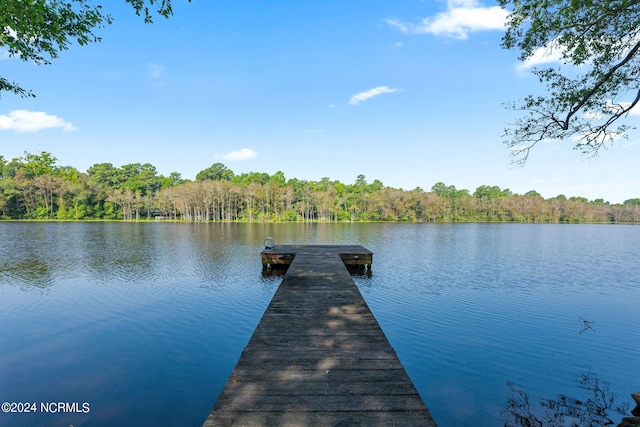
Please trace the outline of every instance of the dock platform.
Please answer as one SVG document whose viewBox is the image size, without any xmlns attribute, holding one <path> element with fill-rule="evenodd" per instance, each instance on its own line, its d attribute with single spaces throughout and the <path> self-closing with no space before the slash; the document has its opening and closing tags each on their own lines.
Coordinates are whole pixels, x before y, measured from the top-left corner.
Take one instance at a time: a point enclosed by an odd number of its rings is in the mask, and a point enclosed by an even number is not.
<svg viewBox="0 0 640 427">
<path fill-rule="evenodd" d="M 372 262 L 373 253 L 360 245 L 316 245 L 312 246 L 300 245 L 279 245 L 261 252 L 261 256 L 263 268 L 282 266 L 289 266 L 297 253 L 307 252 L 311 249 L 322 256 L 322 252 L 332 256 L 337 253 L 347 267 L 361 266 L 370 270 Z"/>
<path fill-rule="evenodd" d="M 363 254 L 369 254 L 369 267 L 372 253 L 361 246 L 312 245 L 308 246 L 280 246 L 282 253 L 293 254 L 288 270 L 224 388 L 202 427 L 225 426 L 409 426 L 436 427 L 435 423 L 397 356 L 353 281 L 345 265 L 344 257 Z"/>
</svg>

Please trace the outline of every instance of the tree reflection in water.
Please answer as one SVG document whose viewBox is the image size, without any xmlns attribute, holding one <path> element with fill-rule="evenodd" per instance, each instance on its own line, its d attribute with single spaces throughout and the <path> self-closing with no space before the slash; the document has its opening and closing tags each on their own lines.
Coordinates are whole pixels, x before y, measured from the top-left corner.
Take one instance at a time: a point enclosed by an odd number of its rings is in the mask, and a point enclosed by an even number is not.
<svg viewBox="0 0 640 427">
<path fill-rule="evenodd" d="M 577 384 L 578 388 L 585 391 L 584 400 L 561 394 L 554 399 L 541 399 L 538 406 L 532 407 L 528 394 L 512 382 L 507 384 L 510 392 L 502 415 L 505 427 L 596 427 L 609 426 L 615 424 L 609 415 L 615 412 L 624 415 L 629 413 L 629 403 L 616 405 L 616 395 L 610 391 L 609 383 L 601 380 L 595 373 L 587 372 L 582 374 Z"/>
</svg>

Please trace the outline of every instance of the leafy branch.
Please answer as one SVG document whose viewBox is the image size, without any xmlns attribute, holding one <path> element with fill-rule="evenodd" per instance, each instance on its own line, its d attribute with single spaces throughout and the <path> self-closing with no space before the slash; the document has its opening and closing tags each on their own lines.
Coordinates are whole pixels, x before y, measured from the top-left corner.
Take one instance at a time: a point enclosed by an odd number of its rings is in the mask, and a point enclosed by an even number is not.
<svg viewBox="0 0 640 427">
<path fill-rule="evenodd" d="M 545 96 L 528 95 L 522 102 L 506 104 L 506 108 L 521 112 L 522 116 L 504 130 L 504 142 L 512 151 L 516 164 L 525 164 L 532 148 L 540 142 L 573 140 L 576 148 L 584 154 L 597 155 L 601 148 L 622 137 L 626 137 L 631 125 L 622 122 L 636 106 L 640 97 L 640 0 L 599 1 L 577 0 L 526 0 L 522 1 L 500 0 L 501 6 L 513 8 L 508 21 L 508 28 L 503 38 L 503 48 L 521 50 L 519 58 L 522 62 L 534 59 L 536 55 L 558 51 L 561 63 L 557 68 L 533 69 L 533 74 L 548 88 Z M 633 101 L 623 101 L 630 93 Z"/>
<path fill-rule="evenodd" d="M 60 52 L 68 49 L 73 41 L 81 46 L 102 41 L 95 31 L 113 22 L 113 17 L 109 14 L 104 14 L 102 5 L 95 5 L 89 0 L 32 0 L 28 1 L 16 0 L 0 0 L 0 48 L 5 48 L 8 56 L 39 65 L 48 65 L 59 56 Z M 154 13 L 165 18 L 170 17 L 173 12 L 171 0 L 125 0 L 131 5 L 138 16 L 143 16 L 145 24 L 153 22 Z M 33 92 L 24 88 L 17 83 L 0 76 L 0 94 L 7 92 L 23 97 L 34 97 Z"/>
</svg>

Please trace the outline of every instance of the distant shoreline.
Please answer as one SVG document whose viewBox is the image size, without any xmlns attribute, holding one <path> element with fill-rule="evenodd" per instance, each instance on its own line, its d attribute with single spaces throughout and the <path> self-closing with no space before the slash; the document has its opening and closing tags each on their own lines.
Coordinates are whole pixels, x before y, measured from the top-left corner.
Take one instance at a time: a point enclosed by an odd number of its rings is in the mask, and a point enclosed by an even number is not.
<svg viewBox="0 0 640 427">
<path fill-rule="evenodd" d="M 239 220 L 208 220 L 210 221 L 198 220 L 190 221 L 178 219 L 170 219 L 162 220 L 142 218 L 138 220 L 108 219 L 86 219 L 74 220 L 42 219 L 4 219 L 0 218 L 0 223 L 8 223 L 12 222 L 21 223 L 126 223 L 130 224 L 134 223 L 147 224 L 155 223 L 204 224 L 311 224 L 370 224 L 374 223 L 387 224 L 524 224 L 547 225 L 559 224 L 564 225 L 640 225 L 640 221 L 630 222 L 538 222 L 512 221 L 466 221 L 462 220 L 456 221 L 387 221 L 382 220 L 378 221 L 366 220 L 342 221 L 325 221 L 321 220 L 299 221 L 273 221 L 255 220 L 251 221 Z"/>
</svg>

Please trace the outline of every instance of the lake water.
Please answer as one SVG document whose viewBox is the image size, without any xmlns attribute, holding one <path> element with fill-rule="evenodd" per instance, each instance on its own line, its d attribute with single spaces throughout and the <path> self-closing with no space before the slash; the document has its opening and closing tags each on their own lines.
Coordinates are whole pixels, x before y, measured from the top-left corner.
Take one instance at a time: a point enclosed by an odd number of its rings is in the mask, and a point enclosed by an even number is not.
<svg viewBox="0 0 640 427">
<path fill-rule="evenodd" d="M 439 426 L 501 426 L 513 419 L 513 413 L 526 413 L 525 392 L 534 415 L 541 419 L 544 413 L 538 402 L 563 396 L 587 401 L 592 390 L 616 397 L 614 406 L 633 403 L 629 394 L 640 389 L 640 227 L 600 225 L 439 224 L 235 224 L 111 223 L 0 223 L 0 402 L 36 403 L 37 413 L 0 413 L 0 426 L 201 426 L 279 284 L 279 278 L 262 277 L 259 254 L 264 237 L 273 236 L 279 244 L 360 244 L 374 252 L 372 277 L 354 277 L 357 284 Z M 617 423 L 624 416 L 612 409 L 608 416 Z M 69 404 L 59 411 L 57 401 Z"/>
</svg>

